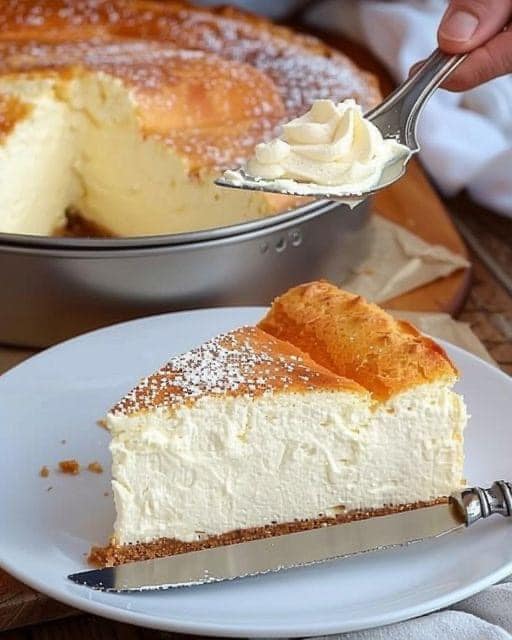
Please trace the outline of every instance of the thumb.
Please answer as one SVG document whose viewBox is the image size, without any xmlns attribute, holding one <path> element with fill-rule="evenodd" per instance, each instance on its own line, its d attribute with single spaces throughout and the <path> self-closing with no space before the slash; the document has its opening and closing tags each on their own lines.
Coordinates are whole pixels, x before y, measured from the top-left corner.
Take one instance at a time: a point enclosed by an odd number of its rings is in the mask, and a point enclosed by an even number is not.
<svg viewBox="0 0 512 640">
<path fill-rule="evenodd" d="M 439 47 L 448 53 L 460 53 L 470 51 L 481 45 L 504 28 L 512 15 L 512 0 L 451 0 L 438 30 Z"/>
</svg>

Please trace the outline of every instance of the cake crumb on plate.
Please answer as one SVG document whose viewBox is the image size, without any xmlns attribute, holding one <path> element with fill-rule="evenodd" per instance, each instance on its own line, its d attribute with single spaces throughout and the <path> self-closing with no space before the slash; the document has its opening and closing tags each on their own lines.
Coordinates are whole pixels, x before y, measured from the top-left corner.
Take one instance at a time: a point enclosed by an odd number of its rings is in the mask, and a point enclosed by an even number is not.
<svg viewBox="0 0 512 640">
<path fill-rule="evenodd" d="M 46 465 L 43 465 L 40 470 L 39 473 L 40 476 L 44 478 L 48 477 L 50 473 L 50 471 Z"/>
<path fill-rule="evenodd" d="M 80 471 L 80 465 L 77 460 L 73 459 L 65 460 L 59 461 L 58 466 L 61 473 L 72 475 L 78 475 Z"/>
<path fill-rule="evenodd" d="M 89 463 L 87 469 L 91 472 L 99 474 L 103 472 L 103 468 L 101 464 L 96 461 Z"/>
</svg>

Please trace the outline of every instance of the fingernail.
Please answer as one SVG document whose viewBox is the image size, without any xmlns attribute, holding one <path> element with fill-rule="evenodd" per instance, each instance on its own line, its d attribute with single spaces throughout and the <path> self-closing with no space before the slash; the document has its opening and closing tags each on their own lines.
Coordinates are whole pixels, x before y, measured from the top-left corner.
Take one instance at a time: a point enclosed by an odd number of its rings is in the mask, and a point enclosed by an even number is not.
<svg viewBox="0 0 512 640">
<path fill-rule="evenodd" d="M 479 22 L 478 18 L 474 15 L 465 11 L 456 11 L 456 12 L 448 16 L 440 27 L 440 34 L 447 39 L 457 41 L 467 41 L 473 36 L 478 26 Z"/>
</svg>

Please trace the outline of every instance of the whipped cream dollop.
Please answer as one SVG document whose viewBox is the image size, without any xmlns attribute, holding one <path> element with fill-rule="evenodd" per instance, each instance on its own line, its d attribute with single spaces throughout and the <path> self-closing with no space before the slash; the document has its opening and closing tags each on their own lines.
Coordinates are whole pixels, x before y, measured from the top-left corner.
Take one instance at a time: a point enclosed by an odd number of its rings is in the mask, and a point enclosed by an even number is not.
<svg viewBox="0 0 512 640">
<path fill-rule="evenodd" d="M 254 157 L 249 161 L 245 170 L 251 177 L 274 181 L 285 189 L 290 188 L 289 180 L 323 187 L 325 191 L 334 191 L 358 194 L 367 191 L 378 183 L 385 166 L 399 156 L 410 154 L 408 148 L 393 139 L 384 139 L 379 129 L 364 117 L 361 107 L 351 98 L 337 104 L 330 100 L 317 100 L 306 114 L 283 125 L 281 137 L 256 145 Z"/>
</svg>

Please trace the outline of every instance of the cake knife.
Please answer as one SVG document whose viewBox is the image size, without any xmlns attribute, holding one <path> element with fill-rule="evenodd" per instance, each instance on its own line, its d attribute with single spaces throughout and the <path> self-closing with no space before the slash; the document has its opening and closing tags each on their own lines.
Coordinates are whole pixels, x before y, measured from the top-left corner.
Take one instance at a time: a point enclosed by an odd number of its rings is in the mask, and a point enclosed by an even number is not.
<svg viewBox="0 0 512 640">
<path fill-rule="evenodd" d="M 304 531 L 171 556 L 71 574 L 68 578 L 78 584 L 102 591 L 117 592 L 149 591 L 204 584 L 278 571 L 347 557 L 371 551 L 391 548 L 460 531 L 480 520 L 494 514 L 512 516 L 512 482 L 497 481 L 489 489 L 469 488 L 452 495 L 448 503 Z"/>
</svg>

